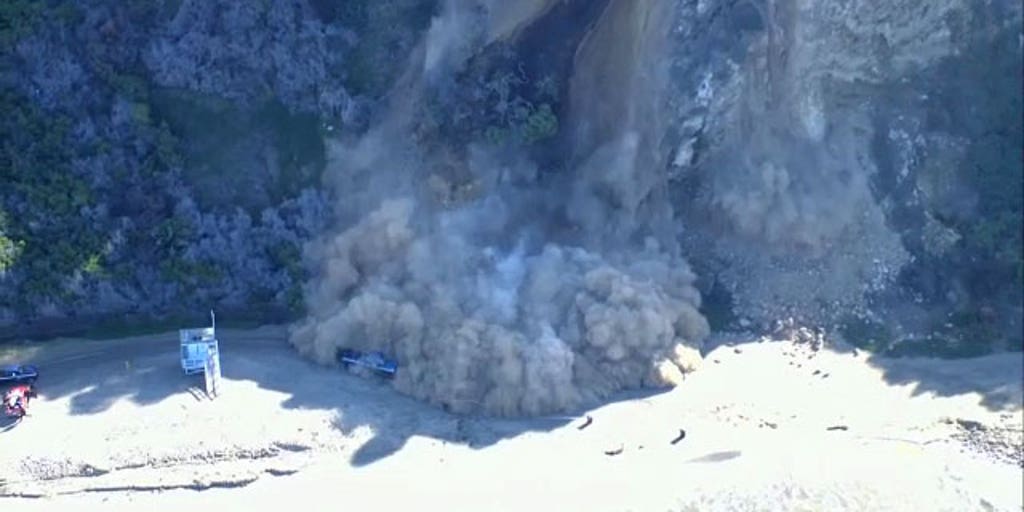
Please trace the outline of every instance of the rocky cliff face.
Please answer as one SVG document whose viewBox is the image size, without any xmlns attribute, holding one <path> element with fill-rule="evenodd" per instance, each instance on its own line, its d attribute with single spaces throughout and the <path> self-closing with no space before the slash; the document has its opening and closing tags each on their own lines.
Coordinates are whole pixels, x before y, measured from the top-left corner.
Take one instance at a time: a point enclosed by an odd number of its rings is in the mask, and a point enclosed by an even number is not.
<svg viewBox="0 0 1024 512">
<path fill-rule="evenodd" d="M 1020 345 L 1020 217 L 1021 164 L 1008 153 L 1020 144 L 1020 93 L 1020 6 L 1009 2 L 782 2 L 695 3 L 678 19 L 674 83 L 684 86 L 673 99 L 680 135 L 671 172 L 682 186 L 680 191 L 689 258 L 706 263 L 707 291 L 728 291 L 740 316 L 764 323 L 791 316 L 835 323 L 852 338 L 911 338 L 932 346 L 939 338 L 967 352 L 978 338 L 1011 337 Z M 1014 283 L 992 296 L 991 278 Z M 1008 192 L 992 194 L 992 183 L 1001 182 Z M 982 100 L 978 92 L 986 90 L 991 100 Z M 694 59 L 693 52 L 715 56 Z M 739 37 L 722 38 L 729 29 Z"/>
<path fill-rule="evenodd" d="M 0 324 L 24 325 L 31 319 L 92 315 L 160 314 L 207 305 L 253 311 L 303 311 L 316 287 L 301 286 L 324 268 L 321 253 L 304 249 L 311 240 L 356 226 L 394 190 L 412 197 L 422 217 L 498 215 L 480 206 L 499 195 L 506 211 L 482 234 L 505 255 L 520 237 L 527 253 L 550 242 L 614 259 L 650 249 L 693 266 L 699 306 L 714 328 L 772 328 L 780 319 L 816 325 L 878 348 L 981 352 L 994 340 L 1021 344 L 1021 7 L 1016 1 L 601 0 L 437 1 L 430 0 L 233 2 L 180 0 L 143 2 L 67 1 L 57 4 L 19 0 L 0 7 L 0 79 L 6 116 L 0 123 L 5 144 L 0 172 Z"/>
</svg>

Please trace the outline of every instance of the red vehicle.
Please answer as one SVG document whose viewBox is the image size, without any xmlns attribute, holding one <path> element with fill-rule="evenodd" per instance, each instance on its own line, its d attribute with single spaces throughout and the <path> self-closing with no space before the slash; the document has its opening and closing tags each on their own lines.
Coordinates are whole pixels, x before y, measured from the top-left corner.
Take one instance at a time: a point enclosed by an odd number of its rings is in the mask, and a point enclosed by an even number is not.
<svg viewBox="0 0 1024 512">
<path fill-rule="evenodd" d="M 4 411 L 7 416 L 18 418 L 24 417 L 27 413 L 27 409 L 30 399 L 37 395 L 30 384 L 20 384 L 11 388 L 4 394 L 3 401 Z"/>
</svg>

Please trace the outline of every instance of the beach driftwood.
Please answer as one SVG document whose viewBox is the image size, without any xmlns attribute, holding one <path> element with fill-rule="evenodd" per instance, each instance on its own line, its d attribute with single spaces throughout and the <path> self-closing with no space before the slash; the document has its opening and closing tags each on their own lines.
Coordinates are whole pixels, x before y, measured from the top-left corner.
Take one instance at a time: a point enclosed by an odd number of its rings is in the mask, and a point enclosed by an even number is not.
<svg viewBox="0 0 1024 512">
<path fill-rule="evenodd" d="M 586 428 L 592 424 L 593 420 L 592 416 L 587 415 L 584 423 L 578 427 L 578 430 L 582 430 Z"/>
<path fill-rule="evenodd" d="M 679 433 L 677 437 L 672 440 L 670 444 L 675 445 L 686 437 L 686 431 L 683 429 L 679 429 Z"/>
</svg>

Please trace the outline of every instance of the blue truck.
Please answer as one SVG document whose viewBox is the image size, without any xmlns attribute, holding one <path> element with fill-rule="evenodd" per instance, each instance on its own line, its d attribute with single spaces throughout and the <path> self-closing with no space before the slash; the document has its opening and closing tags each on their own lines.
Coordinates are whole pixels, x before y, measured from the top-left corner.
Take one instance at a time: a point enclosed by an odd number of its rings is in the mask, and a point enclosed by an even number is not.
<svg viewBox="0 0 1024 512">
<path fill-rule="evenodd" d="M 33 384 L 39 376 L 38 367 L 31 365 L 4 365 L 0 367 L 0 384 Z"/>
<path fill-rule="evenodd" d="M 340 349 L 337 354 L 338 361 L 346 368 L 353 366 L 366 368 L 383 377 L 390 378 L 396 374 L 398 367 L 397 361 L 388 357 L 384 354 L 378 351 L 364 352 L 352 349 Z"/>
</svg>

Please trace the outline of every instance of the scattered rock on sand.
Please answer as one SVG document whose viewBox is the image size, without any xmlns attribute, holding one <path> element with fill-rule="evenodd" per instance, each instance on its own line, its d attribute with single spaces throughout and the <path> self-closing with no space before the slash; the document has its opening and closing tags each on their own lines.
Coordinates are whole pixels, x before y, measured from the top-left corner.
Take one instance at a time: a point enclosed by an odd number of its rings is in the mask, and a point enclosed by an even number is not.
<svg viewBox="0 0 1024 512">
<path fill-rule="evenodd" d="M 952 437 L 974 452 L 986 454 L 992 458 L 1020 466 L 1024 469 L 1024 450 L 1021 445 L 1024 434 L 1024 430 L 1018 422 L 1010 420 L 987 425 L 978 421 L 961 418 L 944 418 L 943 423 L 957 426 L 957 432 L 953 433 Z"/>
<path fill-rule="evenodd" d="M 981 423 L 976 421 L 957 418 L 955 421 L 957 425 L 964 429 L 968 431 L 983 431 L 987 430 L 985 426 Z"/>
</svg>

